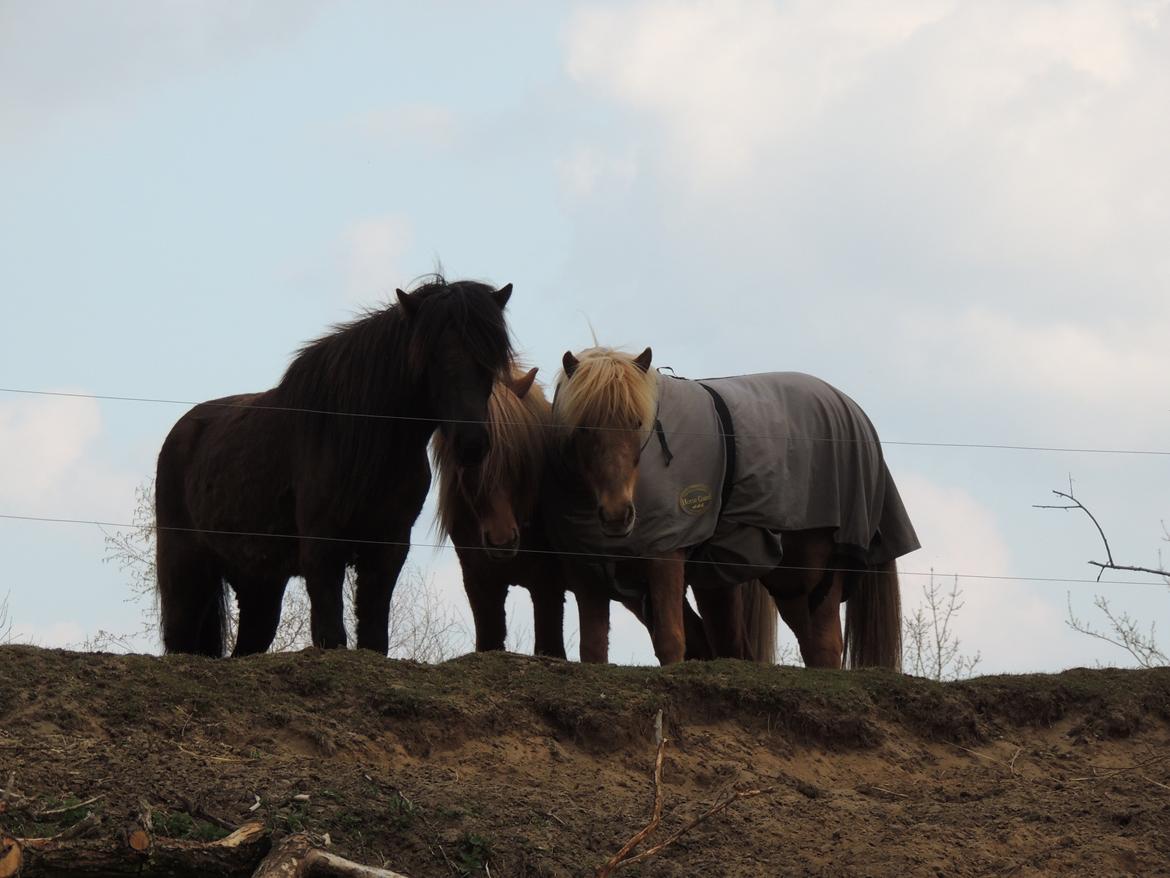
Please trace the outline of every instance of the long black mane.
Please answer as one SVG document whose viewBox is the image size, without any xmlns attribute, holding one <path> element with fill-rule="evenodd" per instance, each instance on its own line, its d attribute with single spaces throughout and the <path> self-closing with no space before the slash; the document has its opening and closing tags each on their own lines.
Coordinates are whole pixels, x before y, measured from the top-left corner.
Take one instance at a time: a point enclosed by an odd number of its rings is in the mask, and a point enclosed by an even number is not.
<svg viewBox="0 0 1170 878">
<path fill-rule="evenodd" d="M 394 462 L 395 450 L 405 436 L 428 436 L 435 426 L 424 395 L 424 369 L 445 329 L 453 328 L 462 350 L 486 369 L 503 374 L 512 360 L 512 345 L 502 310 L 492 297 L 493 287 L 474 281 L 450 282 L 436 273 L 409 294 L 414 306 L 408 318 L 399 303 L 369 311 L 349 322 L 335 325 L 328 333 L 302 346 L 272 394 L 273 404 L 298 409 L 296 434 L 318 453 L 325 452 L 338 464 L 330 475 L 343 483 L 334 486 L 339 505 L 355 504 Z"/>
</svg>

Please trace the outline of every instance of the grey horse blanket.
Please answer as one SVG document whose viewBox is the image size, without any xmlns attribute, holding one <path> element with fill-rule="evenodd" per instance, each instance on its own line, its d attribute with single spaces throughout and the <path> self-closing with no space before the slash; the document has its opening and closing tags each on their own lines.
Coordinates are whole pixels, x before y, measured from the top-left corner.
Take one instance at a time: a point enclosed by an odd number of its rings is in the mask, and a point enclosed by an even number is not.
<svg viewBox="0 0 1170 878">
<path fill-rule="evenodd" d="M 783 556 L 782 532 L 820 528 L 833 528 L 837 552 L 861 565 L 877 566 L 915 550 L 920 545 L 885 462 L 875 429 L 857 403 L 827 383 L 809 375 L 791 372 L 758 374 L 696 381 L 658 374 L 659 398 L 656 429 L 648 435 L 641 459 L 635 497 L 637 520 L 627 538 L 611 538 L 601 532 L 594 499 L 573 476 L 555 465 L 547 481 L 544 522 L 552 544 L 558 551 L 595 554 L 614 560 L 684 548 L 688 551 L 687 580 L 696 587 L 711 587 L 748 581 L 778 566 Z"/>
</svg>

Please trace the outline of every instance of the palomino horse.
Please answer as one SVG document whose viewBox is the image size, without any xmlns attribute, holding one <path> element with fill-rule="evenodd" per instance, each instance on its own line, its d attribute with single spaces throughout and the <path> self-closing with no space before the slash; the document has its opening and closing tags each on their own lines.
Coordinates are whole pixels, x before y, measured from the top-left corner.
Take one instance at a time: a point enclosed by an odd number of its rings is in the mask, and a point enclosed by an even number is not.
<svg viewBox="0 0 1170 878">
<path fill-rule="evenodd" d="M 543 522 L 548 513 L 539 503 L 547 456 L 555 443 L 550 404 L 535 377 L 537 371 L 514 366 L 510 377 L 498 381 L 488 402 L 489 451 L 481 464 L 468 467 L 459 461 L 441 432 L 432 441 L 435 466 L 439 476 L 438 525 L 456 547 L 475 624 L 477 651 L 504 650 L 506 635 L 505 597 L 511 584 L 529 590 L 534 604 L 534 652 L 564 658 L 563 622 L 566 582 L 583 582 L 588 578 L 579 560 L 554 553 L 548 543 Z M 581 634 L 580 652 L 583 661 L 604 661 L 607 656 L 610 600 L 620 600 L 645 623 L 644 602 L 615 593 L 604 580 L 594 587 L 570 587 L 577 599 Z M 687 658 L 710 658 L 701 621 L 688 607 L 684 617 Z"/>
<path fill-rule="evenodd" d="M 873 426 L 852 400 L 820 380 L 797 373 L 775 373 L 695 382 L 651 372 L 651 349 L 634 356 L 607 348 L 593 348 L 576 355 L 565 353 L 553 417 L 564 428 L 563 458 L 579 479 L 580 490 L 566 494 L 565 512 L 550 536 L 556 548 L 628 557 L 627 576 L 649 589 L 655 652 L 664 664 L 683 658 L 681 613 L 686 582 L 692 584 L 717 655 L 738 655 L 744 649 L 725 609 L 720 615 L 720 595 L 757 576 L 770 592 L 783 619 L 794 631 L 807 666 L 840 668 L 844 651 L 851 666 L 898 667 L 900 660 L 900 604 L 895 559 L 919 546 L 887 468 Z M 846 630 L 842 636 L 839 606 L 847 597 Z"/>
<path fill-rule="evenodd" d="M 466 281 L 449 283 L 437 276 L 411 293 L 397 291 L 398 303 L 341 326 L 302 348 L 277 386 L 268 391 L 225 398 L 198 405 L 178 421 L 160 449 L 156 482 L 157 572 L 165 650 L 220 656 L 224 651 L 225 582 L 233 587 L 240 611 L 235 655 L 265 651 L 274 638 L 287 579 L 303 575 L 310 599 L 312 643 L 322 647 L 345 647 L 342 594 L 345 567 L 352 564 L 357 571 L 357 645 L 385 653 L 388 646 L 388 614 L 392 593 L 408 551 L 411 531 L 431 482 L 426 446 L 437 426 L 462 464 L 475 465 L 488 452 L 487 401 L 495 380 L 512 362 L 511 345 L 503 311 L 512 290 Z"/>
</svg>

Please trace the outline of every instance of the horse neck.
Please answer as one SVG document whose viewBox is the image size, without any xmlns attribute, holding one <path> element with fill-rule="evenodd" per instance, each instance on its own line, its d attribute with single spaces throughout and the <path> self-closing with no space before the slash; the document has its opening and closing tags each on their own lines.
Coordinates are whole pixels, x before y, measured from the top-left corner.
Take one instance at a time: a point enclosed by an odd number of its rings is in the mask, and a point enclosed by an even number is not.
<svg viewBox="0 0 1170 878">
<path fill-rule="evenodd" d="M 276 404 L 303 410 L 321 433 L 335 435 L 339 440 L 374 433 L 413 445 L 425 442 L 435 427 L 422 397 L 423 384 L 408 363 L 408 336 L 398 309 L 388 309 L 358 320 L 305 346 L 290 365 L 280 383 L 272 392 Z"/>
</svg>

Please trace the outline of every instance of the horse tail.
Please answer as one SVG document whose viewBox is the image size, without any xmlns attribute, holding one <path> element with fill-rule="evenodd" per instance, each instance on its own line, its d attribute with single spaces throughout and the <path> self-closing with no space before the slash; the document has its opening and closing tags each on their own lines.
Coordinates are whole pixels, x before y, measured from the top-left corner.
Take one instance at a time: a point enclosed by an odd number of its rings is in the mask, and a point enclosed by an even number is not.
<svg viewBox="0 0 1170 878">
<path fill-rule="evenodd" d="M 166 653 L 192 653 L 219 657 L 223 655 L 227 634 L 228 619 L 225 586 L 217 563 L 196 532 L 187 507 L 184 482 L 188 455 L 184 453 L 193 443 L 195 437 L 188 438 L 190 425 L 181 420 L 167 437 L 159 456 L 155 485 L 156 575 L 163 646 Z"/>
<path fill-rule="evenodd" d="M 850 668 L 879 667 L 901 671 L 902 643 L 902 626 L 900 593 L 896 562 L 890 561 L 866 571 L 846 604 L 844 641 L 846 666 Z"/>
<path fill-rule="evenodd" d="M 772 595 L 757 578 L 744 584 L 743 605 L 743 613 L 748 645 L 752 659 L 758 663 L 768 665 L 775 664 L 777 648 L 777 609 Z"/>
</svg>

